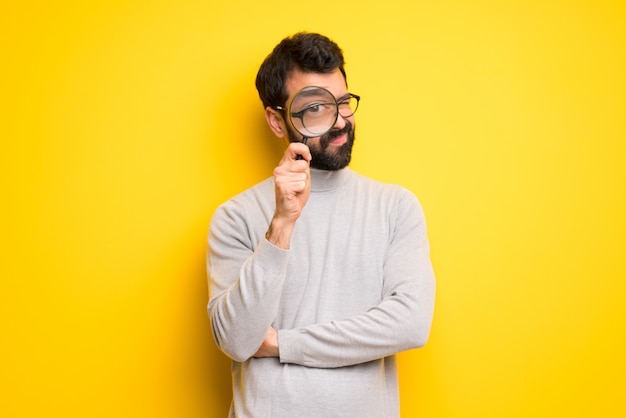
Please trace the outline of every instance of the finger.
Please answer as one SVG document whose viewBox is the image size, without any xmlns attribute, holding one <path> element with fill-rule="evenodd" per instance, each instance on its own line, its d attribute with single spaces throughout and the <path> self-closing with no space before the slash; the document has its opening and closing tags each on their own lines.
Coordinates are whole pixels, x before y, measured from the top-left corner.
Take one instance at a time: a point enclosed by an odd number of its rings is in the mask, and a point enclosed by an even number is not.
<svg viewBox="0 0 626 418">
<path fill-rule="evenodd" d="M 306 181 L 302 181 L 298 183 L 297 188 L 297 192 L 300 193 L 304 192 L 306 191 L 308 186 L 308 182 Z"/>
<path fill-rule="evenodd" d="M 308 173 L 304 172 L 293 172 L 290 176 L 290 180 L 289 178 L 290 183 L 305 183 L 308 179 L 309 178 Z"/>
<path fill-rule="evenodd" d="M 275 182 L 280 190 L 289 190 L 293 184 L 300 183 L 305 183 L 309 181 L 310 175 L 306 161 L 296 161 L 286 167 L 279 167 L 275 169 L 274 174 Z"/>
<path fill-rule="evenodd" d="M 273 174 L 276 179 L 280 179 L 280 181 L 289 181 L 293 179 L 292 175 L 298 175 L 297 180 L 307 180 L 310 176 L 310 172 L 309 163 L 304 160 L 287 160 L 282 162 L 279 166 L 275 167 Z"/>
<path fill-rule="evenodd" d="M 296 160 L 298 156 L 302 156 L 300 157 L 307 162 L 311 160 L 311 156 L 310 151 L 308 146 L 302 143 L 298 142 L 294 142 L 289 145 L 285 154 L 289 160 Z"/>
</svg>

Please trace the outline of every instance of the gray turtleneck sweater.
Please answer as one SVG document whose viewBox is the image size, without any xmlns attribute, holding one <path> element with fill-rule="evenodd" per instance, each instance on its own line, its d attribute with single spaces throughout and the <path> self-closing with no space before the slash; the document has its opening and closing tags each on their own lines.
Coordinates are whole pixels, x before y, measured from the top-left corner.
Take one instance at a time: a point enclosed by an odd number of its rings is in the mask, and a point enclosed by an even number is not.
<svg viewBox="0 0 626 418">
<path fill-rule="evenodd" d="M 289 251 L 274 247 L 264 236 L 275 211 L 274 178 L 269 178 L 226 202 L 217 209 L 211 222 L 207 263 L 210 286 L 209 314 L 215 340 L 219 348 L 232 359 L 233 399 L 230 417 L 326 417 L 399 417 L 399 405 L 395 353 L 424 345 L 429 335 L 434 306 L 435 285 L 423 212 L 415 196 L 403 187 L 375 182 L 346 168 L 335 172 L 311 170 L 311 194 L 294 229 Z M 260 346 L 270 325 L 278 330 L 280 358 L 251 358 Z"/>
</svg>

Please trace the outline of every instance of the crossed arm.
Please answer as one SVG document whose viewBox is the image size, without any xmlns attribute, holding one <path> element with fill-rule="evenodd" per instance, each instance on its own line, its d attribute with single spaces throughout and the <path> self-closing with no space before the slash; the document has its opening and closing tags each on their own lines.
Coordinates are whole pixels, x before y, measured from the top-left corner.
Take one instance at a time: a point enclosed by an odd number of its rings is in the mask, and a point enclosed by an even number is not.
<svg viewBox="0 0 626 418">
<path fill-rule="evenodd" d="M 254 249 L 237 222 L 238 216 L 223 208 L 216 215 L 221 227 L 213 229 L 210 238 L 209 273 L 211 277 L 211 299 L 209 305 L 212 326 L 216 342 L 224 352 L 236 361 L 245 361 L 253 357 L 277 357 L 282 363 L 293 363 L 313 367 L 339 367 L 373 360 L 424 344 L 429 334 L 434 301 L 434 278 L 430 264 L 423 215 L 417 204 L 406 204 L 406 211 L 399 218 L 406 219 L 390 248 L 385 265 L 383 297 L 380 303 L 365 312 L 339 320 L 292 329 L 274 329 L 271 325 L 277 315 L 290 252 L 289 247 L 291 231 L 308 196 L 308 173 L 297 172 L 306 159 L 287 165 L 299 175 L 290 176 L 291 182 L 281 182 L 280 165 L 275 171 L 276 211 L 264 239 Z M 276 215 L 292 215 L 293 223 L 288 223 L 289 217 Z M 307 152 L 297 149 L 293 155 Z M 287 196 L 290 190 L 294 196 Z"/>
<path fill-rule="evenodd" d="M 428 337 L 433 308 L 434 280 L 425 248 L 418 243 L 411 244 L 420 229 L 419 225 L 415 228 L 408 228 L 390 249 L 384 272 L 382 296 L 380 303 L 363 312 L 329 322 L 313 324 L 291 329 L 275 329 L 271 327 L 277 317 L 285 278 L 283 265 L 289 258 L 289 250 L 281 250 L 263 238 L 257 249 L 242 251 L 240 243 L 226 247 L 214 241 L 219 252 L 213 254 L 212 281 L 212 296 L 209 307 L 214 336 L 219 347 L 235 361 L 245 361 L 253 357 L 278 357 L 281 362 L 324 368 L 352 365 L 384 357 L 403 350 L 423 345 Z M 239 259 L 226 259 L 220 255 L 232 255 L 238 252 L 242 253 Z M 222 236 L 230 236 L 230 243 L 239 243 L 226 229 Z M 230 266 L 228 277 L 223 274 L 225 266 Z"/>
</svg>

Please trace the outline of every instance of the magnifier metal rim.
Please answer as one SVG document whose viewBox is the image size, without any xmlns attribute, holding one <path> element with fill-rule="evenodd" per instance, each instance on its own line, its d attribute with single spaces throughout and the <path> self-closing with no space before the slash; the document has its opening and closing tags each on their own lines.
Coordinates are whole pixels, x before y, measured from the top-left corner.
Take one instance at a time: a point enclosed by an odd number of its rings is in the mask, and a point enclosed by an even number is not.
<svg viewBox="0 0 626 418">
<path fill-rule="evenodd" d="M 339 109 L 337 101 L 334 95 L 327 89 L 323 87 L 319 86 L 306 86 L 300 90 L 294 95 L 289 104 L 287 108 L 287 114 L 289 118 L 290 123 L 295 130 L 301 134 L 306 137 L 314 136 L 320 136 L 324 134 L 330 130 L 336 123 L 339 116 Z M 320 132 L 312 131 L 307 129 L 302 118 L 299 118 L 301 122 L 302 126 L 302 130 L 298 129 L 295 125 L 293 121 L 293 116 L 300 112 L 292 112 L 291 109 L 293 105 L 295 99 L 303 92 L 308 90 L 322 90 L 328 94 L 332 100 L 335 107 L 335 113 L 334 118 L 332 122 L 329 127 L 325 130 Z"/>
</svg>

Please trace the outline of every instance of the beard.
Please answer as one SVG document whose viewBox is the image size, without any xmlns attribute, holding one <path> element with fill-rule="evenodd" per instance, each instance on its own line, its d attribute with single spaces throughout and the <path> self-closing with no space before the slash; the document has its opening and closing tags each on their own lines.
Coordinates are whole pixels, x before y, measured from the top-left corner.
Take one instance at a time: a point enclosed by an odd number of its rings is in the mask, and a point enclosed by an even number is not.
<svg viewBox="0 0 626 418">
<path fill-rule="evenodd" d="M 315 144 L 308 143 L 312 158 L 309 167 L 322 170 L 335 171 L 345 168 L 351 162 L 351 153 L 355 138 L 355 127 L 347 120 L 343 129 L 337 130 L 331 130 L 325 134 L 319 137 L 319 141 Z M 344 134 L 348 135 L 345 143 L 338 147 L 334 147 L 334 151 L 328 149 L 331 141 L 339 137 Z M 288 126 L 288 137 L 290 142 L 301 142 L 298 135 Z"/>
</svg>

